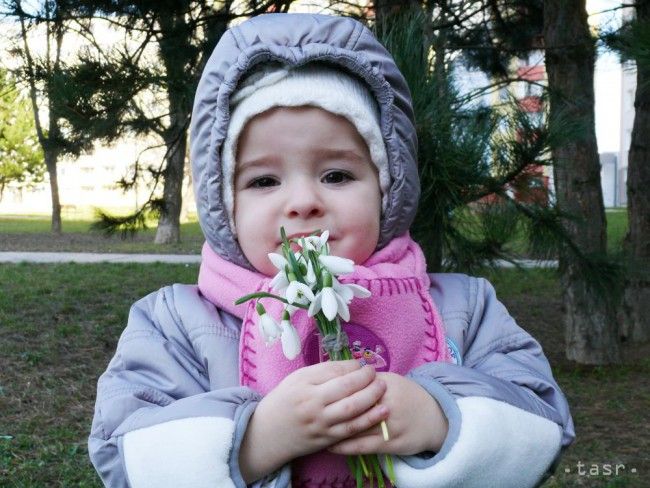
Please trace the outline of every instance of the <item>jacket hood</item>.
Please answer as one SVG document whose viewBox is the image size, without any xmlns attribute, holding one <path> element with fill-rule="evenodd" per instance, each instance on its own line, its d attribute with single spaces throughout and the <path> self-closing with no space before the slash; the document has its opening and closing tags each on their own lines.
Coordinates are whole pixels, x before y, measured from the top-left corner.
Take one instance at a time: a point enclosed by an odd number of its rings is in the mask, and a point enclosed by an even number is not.
<svg viewBox="0 0 650 488">
<path fill-rule="evenodd" d="M 417 168 L 417 141 L 410 95 L 406 82 L 389 53 L 363 24 L 350 18 L 310 14 L 267 14 L 255 17 L 225 32 L 206 64 L 197 88 L 190 126 L 191 147 L 190 153 L 198 215 L 203 232 L 210 247 L 221 256 L 229 261 L 252 270 L 252 266 L 247 260 L 230 228 L 228 213 L 223 202 L 221 151 L 227 132 L 230 116 L 229 101 L 239 82 L 259 63 L 278 62 L 292 67 L 311 62 L 325 62 L 350 72 L 366 82 L 377 101 L 380 113 L 380 125 L 387 152 L 390 180 L 386 207 L 381 219 L 378 249 L 382 248 L 392 239 L 407 232 L 416 214 L 420 189 Z"/>
</svg>

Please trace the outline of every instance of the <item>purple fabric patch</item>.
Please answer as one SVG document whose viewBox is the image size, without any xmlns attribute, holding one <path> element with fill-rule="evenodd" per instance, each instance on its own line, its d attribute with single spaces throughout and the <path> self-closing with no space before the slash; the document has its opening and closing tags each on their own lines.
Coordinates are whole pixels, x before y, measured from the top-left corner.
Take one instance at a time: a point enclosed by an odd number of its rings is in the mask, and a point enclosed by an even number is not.
<svg viewBox="0 0 650 488">
<path fill-rule="evenodd" d="M 354 358 L 360 360 L 364 364 L 372 365 L 377 371 L 384 372 L 389 371 L 390 365 L 390 358 L 388 350 L 384 342 L 375 334 L 365 327 L 352 323 L 346 323 L 342 327 L 348 336 L 350 348 Z M 328 356 L 320 345 L 320 336 L 316 330 L 306 342 L 303 352 L 303 357 L 306 364 L 310 365 L 329 360 Z"/>
</svg>

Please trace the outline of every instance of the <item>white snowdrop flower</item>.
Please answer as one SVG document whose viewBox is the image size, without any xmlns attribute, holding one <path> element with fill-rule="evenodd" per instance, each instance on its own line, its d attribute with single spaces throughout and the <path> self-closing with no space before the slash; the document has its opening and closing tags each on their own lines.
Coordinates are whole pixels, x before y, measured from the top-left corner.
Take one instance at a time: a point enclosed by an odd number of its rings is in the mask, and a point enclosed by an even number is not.
<svg viewBox="0 0 650 488">
<path fill-rule="evenodd" d="M 321 246 L 323 246 L 327 243 L 329 236 L 329 232 L 330 231 L 326 230 L 321 234 L 320 239 Z"/>
<path fill-rule="evenodd" d="M 286 276 L 286 272 L 280 271 L 273 278 L 270 283 L 271 288 L 278 293 L 282 293 L 286 290 L 289 285 L 289 281 Z"/>
<path fill-rule="evenodd" d="M 275 267 L 281 271 L 284 272 L 289 263 L 288 262 L 286 258 L 282 255 L 275 253 L 268 253 L 267 255 L 270 260 Z"/>
<path fill-rule="evenodd" d="M 305 261 L 305 259 L 303 255 L 300 251 L 296 251 L 295 253 L 294 251 L 294 256 L 297 262 L 300 263 L 304 263 Z"/>
<path fill-rule="evenodd" d="M 314 251 L 318 252 L 318 247 L 314 245 L 313 238 L 314 237 L 305 237 L 305 240 L 300 243 L 304 242 L 304 246 L 301 247 L 306 251 Z"/>
<path fill-rule="evenodd" d="M 308 285 L 313 288 L 316 284 L 317 282 L 317 278 L 312 265 L 311 261 L 309 261 L 307 265 L 307 273 L 305 277 L 306 280 Z"/>
<path fill-rule="evenodd" d="M 329 231 L 325 230 L 320 236 L 313 236 L 305 237 L 305 245 L 307 249 L 312 251 L 321 252 L 322 247 L 326 244 L 329 237 Z"/>
<path fill-rule="evenodd" d="M 338 313 L 344 321 L 349 321 L 350 315 L 347 303 L 343 297 L 337 293 L 335 291 L 331 286 L 325 286 L 321 291 L 317 293 L 308 310 L 308 316 L 314 316 L 322 309 L 324 314 L 328 320 L 334 320 L 334 319 Z"/>
<path fill-rule="evenodd" d="M 292 360 L 297 357 L 301 350 L 300 338 L 298 332 L 288 319 L 288 313 L 284 314 L 287 318 L 282 320 L 280 324 L 282 349 L 283 353 L 287 359 Z"/>
<path fill-rule="evenodd" d="M 327 255 L 320 255 L 318 258 L 320 262 L 332 275 L 336 275 L 352 273 L 354 270 L 354 261 L 346 258 L 342 258 L 337 256 Z"/>
<path fill-rule="evenodd" d="M 332 286 L 335 292 L 339 295 L 349 304 L 354 297 L 367 298 L 371 296 L 371 292 L 365 288 L 359 285 L 353 284 L 343 284 L 338 281 L 335 277 L 331 277 L 333 282 Z"/>
<path fill-rule="evenodd" d="M 286 290 L 285 296 L 289 304 L 297 303 L 306 304 L 311 301 L 315 298 L 313 293 L 310 287 L 305 284 L 295 280 L 290 282 Z"/>
<path fill-rule="evenodd" d="M 278 293 L 283 293 L 289 285 L 289 281 L 286 274 L 286 268 L 289 264 L 287 260 L 282 255 L 275 253 L 268 253 L 268 257 L 272 263 L 279 271 L 273 278 L 270 283 L 271 288 Z"/>
<path fill-rule="evenodd" d="M 289 304 L 286 304 L 283 311 L 288 313 L 290 317 L 300 308 Z"/>
<path fill-rule="evenodd" d="M 268 314 L 266 312 L 262 304 L 259 303 L 255 306 L 260 317 L 258 323 L 259 333 L 267 345 L 274 344 L 280 336 L 281 331 L 276 321 Z"/>
</svg>

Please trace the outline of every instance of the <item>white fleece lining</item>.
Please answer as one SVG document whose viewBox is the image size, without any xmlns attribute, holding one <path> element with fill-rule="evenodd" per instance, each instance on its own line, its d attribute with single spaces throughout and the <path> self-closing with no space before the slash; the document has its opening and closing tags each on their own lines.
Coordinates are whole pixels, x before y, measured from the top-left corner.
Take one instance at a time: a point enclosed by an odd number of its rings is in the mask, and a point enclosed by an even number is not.
<svg viewBox="0 0 650 488">
<path fill-rule="evenodd" d="M 519 488 L 535 486 L 555 458 L 561 447 L 561 432 L 558 425 L 549 420 L 503 402 L 484 397 L 467 397 L 456 400 L 462 417 L 458 439 L 444 458 L 427 469 L 415 469 L 398 457 L 393 457 L 397 485 L 401 488 L 413 488 L 458 487 L 469 488 L 478 487 Z"/>
<path fill-rule="evenodd" d="M 343 116 L 352 123 L 367 144 L 372 162 L 376 165 L 379 173 L 379 182 L 382 198 L 382 211 L 386 210 L 388 192 L 391 184 L 388 163 L 388 157 L 380 126 L 380 116 L 376 101 L 366 86 L 359 80 L 339 70 L 318 66 L 307 65 L 291 70 L 270 71 L 262 78 L 236 92 L 231 100 L 237 103 L 232 109 L 227 135 L 222 148 L 222 167 L 223 201 L 227 211 L 232 233 L 236 235 L 234 220 L 234 181 L 237 141 L 244 127 L 253 117 L 274 107 L 293 107 L 307 105 L 319 107 L 331 113 Z"/>
<path fill-rule="evenodd" d="M 235 428 L 234 421 L 221 417 L 196 417 L 171 421 L 125 433 L 123 440 L 124 460 L 130 484 L 134 488 L 169 488 L 236 487 L 231 479 L 228 462 Z"/>
</svg>

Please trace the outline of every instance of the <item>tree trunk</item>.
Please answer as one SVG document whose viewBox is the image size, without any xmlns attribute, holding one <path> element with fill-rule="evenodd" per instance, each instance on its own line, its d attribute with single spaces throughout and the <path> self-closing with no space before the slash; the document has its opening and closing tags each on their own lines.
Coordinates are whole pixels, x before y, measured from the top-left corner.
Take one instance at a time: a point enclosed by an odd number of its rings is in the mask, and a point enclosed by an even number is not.
<svg viewBox="0 0 650 488">
<path fill-rule="evenodd" d="M 424 32 L 427 39 L 424 49 L 432 48 L 434 53 L 433 72 L 433 79 L 437 87 L 438 97 L 438 104 L 444 104 L 443 113 L 452 113 L 450 94 L 448 89 L 449 83 L 449 75 L 447 66 L 448 42 L 448 35 L 449 29 L 439 29 L 435 34 L 432 25 L 434 3 L 432 2 L 426 10 L 427 14 L 425 21 Z M 426 238 L 431 244 L 427 258 L 427 271 L 432 272 L 442 272 L 444 268 L 444 234 L 437 229 L 444 229 L 444 214 L 447 210 L 435 204 L 436 212 L 427 217 L 433 221 L 432 231 Z M 435 21 L 440 24 L 444 24 L 448 21 L 447 8 L 447 0 L 436 2 L 439 8 Z M 439 121 L 441 131 L 451 136 L 452 130 L 451 119 L 447 119 L 443 125 L 443 120 Z"/>
<path fill-rule="evenodd" d="M 635 115 L 628 160 L 627 196 L 628 200 L 628 232 L 625 239 L 625 249 L 631 259 L 631 271 L 625 287 L 621 317 L 621 334 L 623 338 L 635 342 L 642 342 L 650 340 L 650 141 L 650 66 L 637 62 L 637 84 L 635 98 Z M 636 14 L 638 23 L 650 23 L 650 0 L 638 0 L 636 4 Z"/>
<path fill-rule="evenodd" d="M 186 154 L 188 121 L 191 113 L 191 95 L 187 88 L 187 75 L 184 71 L 185 60 L 181 55 L 191 48 L 188 28 L 186 24 L 183 12 L 178 12 L 158 19 L 161 30 L 160 55 L 165 66 L 167 82 L 167 92 L 170 114 L 170 122 L 164 137 L 167 150 L 167 162 L 164 174 L 163 207 L 159 220 L 154 243 L 159 244 L 180 243 L 180 215 L 182 204 L 182 187 Z"/>
<path fill-rule="evenodd" d="M 187 134 L 187 129 L 178 121 L 178 117 L 172 117 L 172 123 L 168 131 L 169 135 L 166 142 L 168 150 L 167 164 L 164 174 L 164 188 L 163 195 L 164 207 L 161 213 L 154 242 L 158 244 L 170 244 L 180 242 L 180 215 L 182 203 L 182 186 L 185 161 Z M 172 136 L 174 129 L 180 132 Z"/>
<path fill-rule="evenodd" d="M 407 8 L 413 8 L 416 6 L 420 6 L 420 2 L 417 0 L 376 0 L 373 2 L 375 13 L 375 23 L 379 25 L 384 25 L 385 22 L 389 22 L 391 17 L 392 16 Z"/>
<path fill-rule="evenodd" d="M 184 187 L 182 190 L 181 202 L 180 221 L 181 223 L 188 222 L 191 202 L 194 202 L 193 185 L 191 168 L 188 162 L 190 157 L 186 154 L 183 179 Z"/>
<path fill-rule="evenodd" d="M 41 122 L 38 98 L 37 80 L 35 66 L 28 39 L 28 30 L 26 24 L 26 17 L 22 8 L 21 2 L 16 2 L 16 15 L 19 19 L 21 28 L 21 39 L 24 59 L 25 75 L 29 90 L 37 136 L 44 153 L 44 157 L 50 181 L 52 208 L 51 231 L 55 234 L 61 234 L 62 229 L 61 218 L 61 209 L 58 186 L 57 161 L 60 151 L 54 148 L 52 142 L 60 136 L 57 120 L 52 109 L 51 93 L 49 83 L 51 73 L 50 64 L 50 33 L 49 22 L 46 34 L 46 69 L 48 77 L 46 92 L 49 121 L 48 131 L 46 135 Z M 58 68 L 63 34 L 60 24 L 55 19 L 55 36 L 56 50 L 55 68 Z M 47 19 L 51 19 L 50 14 L 51 4 L 46 1 L 45 6 Z"/>
<path fill-rule="evenodd" d="M 44 157 L 47 170 L 49 175 L 52 207 L 51 220 L 51 231 L 55 234 L 61 234 L 62 230 L 61 217 L 61 209 L 58 186 L 57 161 L 58 156 L 57 152 L 50 148 L 46 148 L 44 151 Z"/>
<path fill-rule="evenodd" d="M 589 32 L 584 0 L 545 0 L 544 5 L 544 38 L 546 50 L 546 65 L 550 94 L 550 124 L 558 124 L 560 119 L 566 117 L 579 124 L 579 131 L 570 141 L 553 149 L 555 186 L 558 206 L 576 218 L 565 223 L 570 237 L 585 254 L 604 254 L 606 250 L 606 226 L 600 178 L 600 166 L 595 134 L 593 77 L 595 56 L 595 46 Z M 619 362 L 620 356 L 614 308 L 610 302 L 592 292 L 586 279 L 580 271 L 576 258 L 565 249 L 560 253 L 560 271 L 565 321 L 566 357 L 584 364 L 605 364 Z"/>
</svg>

